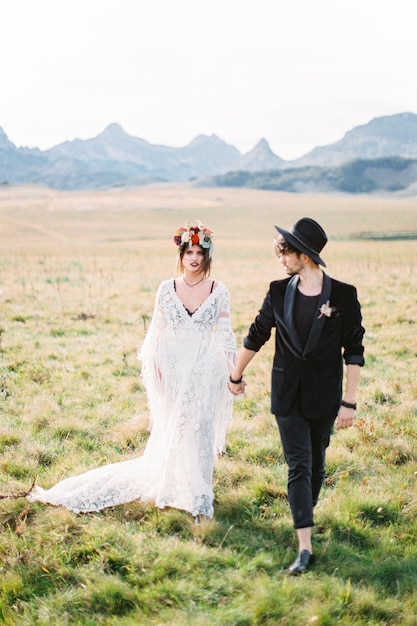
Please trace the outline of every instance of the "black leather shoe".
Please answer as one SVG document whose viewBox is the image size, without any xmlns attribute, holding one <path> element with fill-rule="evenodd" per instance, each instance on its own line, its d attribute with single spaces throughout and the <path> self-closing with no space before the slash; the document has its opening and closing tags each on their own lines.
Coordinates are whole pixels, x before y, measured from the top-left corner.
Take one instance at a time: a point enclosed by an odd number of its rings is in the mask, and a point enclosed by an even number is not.
<svg viewBox="0 0 417 626">
<path fill-rule="evenodd" d="M 298 575 L 306 572 L 309 567 L 314 559 L 314 555 L 310 553 L 306 548 L 298 553 L 297 557 L 293 563 L 289 566 L 287 570 L 290 574 L 294 575 Z"/>
</svg>

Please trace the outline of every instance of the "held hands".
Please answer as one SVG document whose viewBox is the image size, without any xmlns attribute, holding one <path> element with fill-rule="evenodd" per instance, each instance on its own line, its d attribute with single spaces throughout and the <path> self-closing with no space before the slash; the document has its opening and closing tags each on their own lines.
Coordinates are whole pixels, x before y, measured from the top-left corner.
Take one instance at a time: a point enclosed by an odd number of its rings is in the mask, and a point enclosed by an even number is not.
<svg viewBox="0 0 417 626">
<path fill-rule="evenodd" d="M 243 377 L 238 378 L 240 379 L 234 379 L 231 375 L 227 384 L 228 389 L 231 393 L 236 396 L 240 395 L 244 395 L 245 391 L 246 383 L 243 379 Z"/>
</svg>

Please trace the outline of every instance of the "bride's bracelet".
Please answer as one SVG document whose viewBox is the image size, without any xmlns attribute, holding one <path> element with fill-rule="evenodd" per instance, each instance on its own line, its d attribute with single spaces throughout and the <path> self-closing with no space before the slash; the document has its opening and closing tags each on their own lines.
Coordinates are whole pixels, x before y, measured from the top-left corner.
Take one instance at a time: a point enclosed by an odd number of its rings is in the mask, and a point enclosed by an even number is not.
<svg viewBox="0 0 417 626">
<path fill-rule="evenodd" d="M 229 379 L 230 383 L 234 384 L 238 384 L 242 383 L 243 377 L 242 375 L 238 380 L 236 380 L 232 379 L 231 375 L 230 374 Z"/>
</svg>

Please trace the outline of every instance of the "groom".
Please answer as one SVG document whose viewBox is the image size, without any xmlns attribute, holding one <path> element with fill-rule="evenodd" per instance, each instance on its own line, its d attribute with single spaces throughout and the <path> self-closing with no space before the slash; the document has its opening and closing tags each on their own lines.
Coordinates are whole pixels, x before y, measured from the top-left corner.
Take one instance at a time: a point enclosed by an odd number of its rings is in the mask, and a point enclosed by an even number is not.
<svg viewBox="0 0 417 626">
<path fill-rule="evenodd" d="M 307 570 L 313 559 L 312 537 L 313 513 L 325 475 L 325 455 L 333 427 L 346 428 L 352 425 L 356 409 L 356 394 L 361 368 L 364 364 L 362 339 L 364 334 L 360 307 L 355 287 L 330 278 L 321 268 L 327 266 L 319 255 L 327 242 L 327 237 L 321 226 L 311 218 L 302 218 L 288 231 L 275 225 L 279 234 L 275 242 L 276 255 L 285 268 L 288 278 L 272 282 L 259 312 L 251 326 L 237 357 L 236 364 L 230 376 L 229 389 L 234 395 L 244 391 L 243 371 L 268 339 L 275 327 L 275 351 L 272 373 L 271 396 L 271 411 L 276 417 L 288 470 L 288 499 L 298 540 L 298 555 L 288 569 L 289 574 L 301 574 Z M 345 389 L 343 394 L 343 360 L 345 364 L 346 376 Z"/>
</svg>

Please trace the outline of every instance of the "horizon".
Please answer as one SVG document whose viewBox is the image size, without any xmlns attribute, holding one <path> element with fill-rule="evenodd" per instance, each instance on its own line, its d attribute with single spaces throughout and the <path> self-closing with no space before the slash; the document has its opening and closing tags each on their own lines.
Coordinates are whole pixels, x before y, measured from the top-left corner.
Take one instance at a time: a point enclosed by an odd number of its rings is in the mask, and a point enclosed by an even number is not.
<svg viewBox="0 0 417 626">
<path fill-rule="evenodd" d="M 374 120 L 383 118 L 409 114 L 417 116 L 417 113 L 410 111 L 401 111 L 390 115 L 374 116 L 364 124 L 360 124 L 344 131 L 342 135 L 332 143 L 328 144 L 320 143 L 307 152 L 292 159 L 286 159 L 274 151 L 267 137 L 260 137 L 250 149 L 243 151 L 237 146 L 215 133 L 205 134 L 207 133 L 197 133 L 187 144 L 174 146 L 165 142 L 154 143 L 146 139 L 142 136 L 133 135 L 127 131 L 120 122 L 110 122 L 99 132 L 93 136 L 85 137 L 75 137 L 70 139 L 66 139 L 54 145 L 44 148 L 39 146 L 17 145 L 9 135 L 4 127 L 0 124 L 0 129 L 4 132 L 9 141 L 13 143 L 16 148 L 27 149 L 39 149 L 41 153 L 66 143 L 72 143 L 75 141 L 86 141 L 98 138 L 110 128 L 113 126 L 116 127 L 131 138 L 145 141 L 152 146 L 161 146 L 175 149 L 179 149 L 189 146 L 197 137 L 216 137 L 228 145 L 236 148 L 242 156 L 250 152 L 262 141 L 266 141 L 269 147 L 274 154 L 285 161 L 289 162 L 294 161 L 305 156 L 317 147 L 326 147 L 343 139 L 347 133 L 360 126 L 365 126 Z"/>
</svg>

